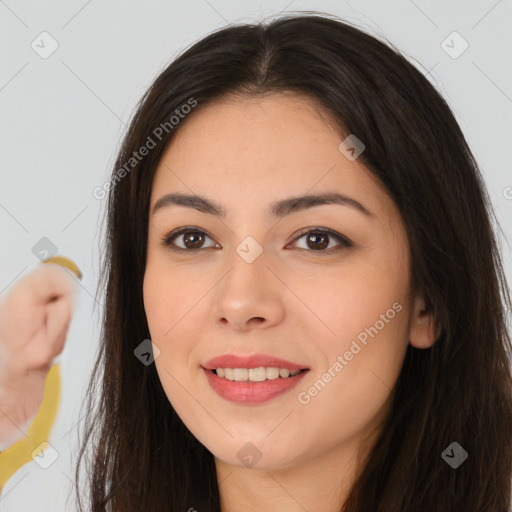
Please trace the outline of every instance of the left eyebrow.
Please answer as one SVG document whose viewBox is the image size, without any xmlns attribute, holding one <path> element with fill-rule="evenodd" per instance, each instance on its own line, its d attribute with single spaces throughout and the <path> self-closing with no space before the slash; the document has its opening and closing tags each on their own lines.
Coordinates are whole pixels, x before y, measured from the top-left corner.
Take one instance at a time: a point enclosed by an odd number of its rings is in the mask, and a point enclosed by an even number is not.
<svg viewBox="0 0 512 512">
<path fill-rule="evenodd" d="M 280 218 L 293 213 L 321 205 L 334 204 L 351 207 L 370 217 L 375 214 L 358 201 L 348 196 L 338 193 L 323 193 L 325 194 L 307 195 L 292 197 L 271 203 L 270 210 L 273 217 Z M 174 205 L 192 208 L 204 213 L 214 215 L 223 218 L 227 217 L 227 211 L 223 206 L 208 198 L 199 195 L 187 194 L 176 192 L 167 194 L 159 198 L 155 204 L 153 210 L 153 214 L 166 207 Z"/>
</svg>

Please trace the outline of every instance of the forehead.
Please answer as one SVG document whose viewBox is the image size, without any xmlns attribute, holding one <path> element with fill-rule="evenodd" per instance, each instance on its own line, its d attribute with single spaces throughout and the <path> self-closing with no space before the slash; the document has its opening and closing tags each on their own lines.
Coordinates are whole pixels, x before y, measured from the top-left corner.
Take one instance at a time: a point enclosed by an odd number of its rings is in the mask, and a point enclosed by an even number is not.
<svg viewBox="0 0 512 512">
<path fill-rule="evenodd" d="M 248 98 L 233 97 L 221 99 L 197 108 L 178 128 L 163 154 L 154 176 L 152 206 L 161 194 L 174 191 L 197 193 L 220 198 L 222 202 L 240 203 L 240 207 L 250 208 L 251 198 L 260 203 L 287 196 L 321 192 L 338 192 L 366 201 L 371 210 L 390 205 L 390 201 L 371 172 L 357 160 L 350 161 L 339 148 L 343 136 L 332 118 L 323 108 L 308 97 L 288 94 L 275 94 Z"/>
<path fill-rule="evenodd" d="M 334 129 L 334 120 L 310 99 L 306 97 L 281 93 L 270 95 L 251 97 L 226 97 L 196 108 L 178 129 L 167 149 L 166 153 L 172 153 L 174 158 L 179 157 L 178 153 L 186 153 L 187 159 L 193 158 L 202 161 L 207 157 L 214 157 L 214 163 L 230 162 L 237 161 L 247 155 L 257 155 L 260 162 L 283 161 L 297 161 L 306 155 L 310 161 L 312 146 L 318 151 L 325 150 L 333 144 L 335 150 L 341 139 Z M 251 162 L 244 162 L 244 167 L 249 166 Z M 215 151 L 221 147 L 224 151 Z"/>
</svg>

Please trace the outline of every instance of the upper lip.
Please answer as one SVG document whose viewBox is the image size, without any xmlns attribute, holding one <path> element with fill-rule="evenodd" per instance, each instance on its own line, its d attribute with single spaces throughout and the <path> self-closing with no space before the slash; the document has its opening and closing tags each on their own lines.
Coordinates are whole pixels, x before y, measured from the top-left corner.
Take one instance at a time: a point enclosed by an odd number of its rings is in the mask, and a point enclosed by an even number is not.
<svg viewBox="0 0 512 512">
<path fill-rule="evenodd" d="M 309 369 L 308 367 L 300 364 L 293 363 L 289 361 L 266 354 L 257 354 L 249 356 L 239 356 L 232 354 L 225 354 L 212 358 L 201 366 L 208 370 L 213 370 L 217 368 L 246 368 L 269 367 L 276 367 L 282 369 L 287 369 L 291 371 L 296 371 L 304 369 Z"/>
</svg>

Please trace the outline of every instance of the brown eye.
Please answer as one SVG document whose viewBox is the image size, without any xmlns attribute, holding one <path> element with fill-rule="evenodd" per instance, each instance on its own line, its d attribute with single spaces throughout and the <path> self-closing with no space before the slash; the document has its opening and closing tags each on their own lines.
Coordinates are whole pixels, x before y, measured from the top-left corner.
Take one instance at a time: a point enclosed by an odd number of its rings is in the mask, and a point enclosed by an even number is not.
<svg viewBox="0 0 512 512">
<path fill-rule="evenodd" d="M 210 238 L 204 231 L 193 228 L 183 228 L 176 232 L 171 234 L 164 239 L 163 244 L 174 250 L 192 251 L 206 248 L 203 246 L 205 239 Z M 181 246 L 174 243 L 175 240 L 181 241 Z"/>
<path fill-rule="evenodd" d="M 342 235 L 333 231 L 324 229 L 311 229 L 295 239 L 297 241 L 305 238 L 306 243 L 305 250 L 312 249 L 308 252 L 331 252 L 331 249 L 336 250 L 353 246 L 351 241 Z M 331 243 L 332 238 L 341 243 L 339 243 L 333 247 Z"/>
<path fill-rule="evenodd" d="M 307 235 L 306 242 L 310 248 L 317 249 L 326 249 L 329 244 L 329 235 L 322 233 L 312 233 Z"/>
<path fill-rule="evenodd" d="M 195 232 L 184 233 L 182 240 L 186 248 L 193 249 L 201 248 L 200 247 L 204 242 L 204 237 L 201 233 Z"/>
</svg>

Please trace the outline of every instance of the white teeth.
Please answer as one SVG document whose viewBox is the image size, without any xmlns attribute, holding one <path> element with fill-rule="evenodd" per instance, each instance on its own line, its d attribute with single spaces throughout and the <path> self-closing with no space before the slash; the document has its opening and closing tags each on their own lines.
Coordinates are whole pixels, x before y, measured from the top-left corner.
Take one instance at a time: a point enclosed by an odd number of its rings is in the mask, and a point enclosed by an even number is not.
<svg viewBox="0 0 512 512">
<path fill-rule="evenodd" d="M 266 380 L 266 371 L 265 367 L 259 367 L 252 369 L 254 368 L 249 369 L 248 376 L 248 380 L 256 382 L 261 382 L 265 380 Z"/>
<path fill-rule="evenodd" d="M 280 372 L 278 368 L 272 367 L 268 367 L 270 368 L 266 368 L 266 379 L 271 380 L 278 378 L 279 378 Z"/>
<path fill-rule="evenodd" d="M 235 368 L 234 371 L 234 380 L 237 381 L 246 381 L 248 380 L 249 370 L 245 368 Z"/>
<path fill-rule="evenodd" d="M 280 377 L 285 378 L 291 377 L 298 374 L 299 370 L 292 371 L 285 369 L 280 369 L 276 367 L 259 367 L 250 369 L 244 368 L 217 368 L 216 371 L 217 376 L 223 378 L 240 382 L 246 381 L 257 382 L 261 382 L 267 380 L 274 380 Z"/>
</svg>

